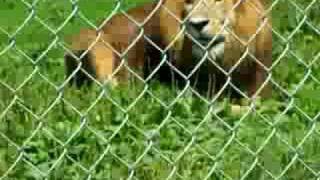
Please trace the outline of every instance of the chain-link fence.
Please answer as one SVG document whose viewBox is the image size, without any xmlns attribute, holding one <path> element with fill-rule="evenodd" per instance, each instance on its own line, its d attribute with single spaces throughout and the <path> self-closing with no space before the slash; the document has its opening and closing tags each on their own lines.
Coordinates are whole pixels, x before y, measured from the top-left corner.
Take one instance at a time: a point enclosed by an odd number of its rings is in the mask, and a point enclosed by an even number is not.
<svg viewBox="0 0 320 180">
<path fill-rule="evenodd" d="M 210 49 L 203 44 L 203 40 L 188 28 L 188 20 L 178 20 L 183 26 L 181 34 L 192 41 L 192 54 L 193 70 L 187 72 L 195 76 L 183 75 L 180 71 L 170 60 L 171 56 L 162 49 L 157 49 L 162 56 L 159 64 L 169 67 L 170 71 L 160 75 L 166 79 L 171 72 L 182 82 L 178 87 L 160 82 L 155 78 L 149 81 L 141 77 L 139 83 L 113 87 L 95 80 L 92 85 L 79 88 L 68 86 L 68 81 L 81 70 L 79 65 L 69 77 L 65 78 L 64 53 L 70 51 L 70 43 L 64 38 L 79 33 L 80 29 L 98 30 L 117 13 L 124 14 L 134 6 L 142 5 L 147 2 L 143 0 L 61 0 L 57 1 L 35 0 L 18 0 L 14 1 L 2 0 L 0 9 L 0 179 L 191 179 L 298 179 L 320 179 L 320 126 L 319 122 L 320 110 L 320 0 L 283 0 L 263 1 L 266 7 L 263 15 L 253 0 L 234 3 L 245 3 L 261 17 L 265 15 L 272 17 L 272 37 L 272 66 L 261 66 L 268 73 L 266 80 L 271 84 L 273 92 L 271 98 L 254 101 L 235 85 L 230 73 L 226 71 L 221 91 L 213 91 L 216 81 L 216 71 L 212 74 L 207 64 L 221 65 L 210 54 Z M 232 89 L 245 98 L 240 102 L 233 102 L 227 89 Z M 148 42 L 152 40 L 145 36 L 144 31 L 139 31 L 139 35 Z M 254 56 L 248 48 L 241 56 Z M 220 9 L 210 7 L 208 13 L 216 13 Z M 215 1 L 201 0 L 207 6 Z M 204 27 L 209 23 L 201 21 L 200 25 Z M 209 21 L 218 17 L 208 15 Z M 156 6 L 166 10 L 171 8 Z M 226 52 L 234 54 L 237 50 Z M 140 24 L 140 30 L 144 27 Z"/>
</svg>

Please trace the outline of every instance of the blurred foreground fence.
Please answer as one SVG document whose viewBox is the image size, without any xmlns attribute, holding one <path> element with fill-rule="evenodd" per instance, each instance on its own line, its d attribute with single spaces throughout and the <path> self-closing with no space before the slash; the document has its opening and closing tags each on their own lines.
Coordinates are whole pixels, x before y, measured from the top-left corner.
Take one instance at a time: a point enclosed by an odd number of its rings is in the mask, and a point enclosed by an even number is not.
<svg viewBox="0 0 320 180">
<path fill-rule="evenodd" d="M 44 1 L 36 0 L 18 0 L 14 1 L 2 0 L 0 8 L 0 169 L 0 179 L 166 179 L 279 179 L 283 180 L 320 179 L 320 44 L 320 0 L 276 0 L 267 2 L 267 13 L 272 16 L 273 46 L 273 64 L 269 72 L 270 81 L 275 92 L 270 100 L 254 103 L 247 99 L 248 107 L 235 115 L 234 110 L 240 108 L 223 99 L 209 99 L 196 92 L 190 84 L 179 90 L 156 84 L 145 84 L 145 86 L 111 90 L 96 83 L 91 87 L 78 90 L 66 85 L 64 74 L 63 55 L 68 46 L 63 39 L 66 35 L 77 33 L 81 27 L 99 28 L 97 23 L 116 13 L 125 13 L 128 8 L 145 2 L 141 0 L 120 1 L 102 0 L 79 1 L 75 0 Z"/>
</svg>

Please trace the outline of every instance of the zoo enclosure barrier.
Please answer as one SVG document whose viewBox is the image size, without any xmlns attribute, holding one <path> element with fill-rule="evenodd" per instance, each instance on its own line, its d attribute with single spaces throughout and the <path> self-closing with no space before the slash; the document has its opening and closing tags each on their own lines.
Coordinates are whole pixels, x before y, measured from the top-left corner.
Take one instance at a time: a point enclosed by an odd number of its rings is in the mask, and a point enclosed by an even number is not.
<svg viewBox="0 0 320 180">
<path fill-rule="evenodd" d="M 288 29 L 284 30 L 279 27 L 272 28 L 273 38 L 278 44 L 272 44 L 283 51 L 274 53 L 272 66 L 267 70 L 269 74 L 267 79 L 272 85 L 274 90 L 281 95 L 277 98 L 285 97 L 287 107 L 277 112 L 276 120 L 272 121 L 257 108 L 258 105 L 253 103 L 238 116 L 235 123 L 227 122 L 226 117 L 220 114 L 227 107 L 223 101 L 217 109 L 218 98 L 208 99 L 196 91 L 190 83 L 184 87 L 169 104 L 154 95 L 145 80 L 141 79 L 145 85 L 142 92 L 126 107 L 111 97 L 107 98 L 109 102 L 124 114 L 120 123 L 106 136 L 94 127 L 90 127 L 90 120 L 87 116 L 107 93 L 100 82 L 95 81 L 98 86 L 102 88 L 102 93 L 92 102 L 87 110 L 83 112 L 63 97 L 63 92 L 67 85 L 67 80 L 57 85 L 44 75 L 40 73 L 41 78 L 55 88 L 58 95 L 46 109 L 39 114 L 34 113 L 32 109 L 24 103 L 24 97 L 15 94 L 10 102 L 0 114 L 0 121 L 5 122 L 7 118 L 16 105 L 34 118 L 32 133 L 25 137 L 21 143 L 15 142 L 13 133 L 5 128 L 0 128 L 0 135 L 4 143 L 17 151 L 17 155 L 12 160 L 8 160 L 11 153 L 4 154 L 7 163 L 0 164 L 0 180 L 16 175 L 20 163 L 38 173 L 42 177 L 48 178 L 57 172 L 64 159 L 68 161 L 85 174 L 88 179 L 93 177 L 104 158 L 109 156 L 127 169 L 126 179 L 140 179 L 144 177 L 139 166 L 148 157 L 150 152 L 158 154 L 159 158 L 170 166 L 162 177 L 182 179 L 188 176 L 180 168 L 179 162 L 184 162 L 183 157 L 195 148 L 211 163 L 198 165 L 205 167 L 204 175 L 200 179 L 208 179 L 219 176 L 229 179 L 245 179 L 249 177 L 253 177 L 252 173 L 263 172 L 265 177 L 272 179 L 280 179 L 288 174 L 295 174 L 289 170 L 296 167 L 316 179 L 320 179 L 320 170 L 317 163 L 306 161 L 302 155 L 304 152 L 303 147 L 311 136 L 319 137 L 320 133 L 317 121 L 320 112 L 316 109 L 311 116 L 308 110 L 299 107 L 296 98 L 298 92 L 312 81 L 312 88 L 319 88 L 319 75 L 316 71 L 319 63 L 320 52 L 313 53 L 311 59 L 306 59 L 301 53 L 299 47 L 292 47 L 299 41 L 294 38 L 309 34 L 313 34 L 310 39 L 320 35 L 319 22 L 314 19 L 314 8 L 320 1 L 312 0 L 305 2 L 294 0 L 276 0 L 268 3 L 266 13 L 270 15 L 280 4 L 287 4 L 295 10 L 294 17 L 289 18 L 292 24 L 287 25 Z M 40 70 L 38 64 L 56 45 L 65 51 L 70 51 L 58 34 L 76 16 L 96 30 L 100 29 L 82 13 L 78 1 L 70 1 L 73 7 L 73 11 L 58 28 L 54 29 L 38 16 L 36 6 L 39 1 L 29 1 L 21 0 L 22 4 L 30 11 L 24 22 L 12 33 L 1 27 L 1 32 L 9 37 L 10 41 L 0 52 L 0 56 L 8 54 L 10 49 L 14 49 L 17 42 L 15 38 L 34 19 L 56 37 L 41 54 L 35 59 L 17 48 L 17 52 L 34 64 L 35 68 L 25 79 L 21 84 L 14 88 L 5 80 L 0 78 L 0 84 L 14 94 L 25 86 Z M 70 107 L 80 118 L 80 125 L 63 141 L 56 137 L 50 128 L 46 128 L 45 117 L 60 103 Z M 145 93 L 155 99 L 156 103 L 168 111 L 161 121 L 147 127 L 137 125 L 130 118 L 129 112 L 137 106 Z M 69 147 L 83 131 L 88 131 L 105 144 L 104 149 L 95 151 L 100 153 L 96 159 L 88 166 L 83 165 L 80 155 L 75 158 L 70 153 Z M 299 112 L 310 125 L 294 147 L 288 139 L 284 139 L 276 126 L 281 120 L 282 115 L 287 114 L 292 107 Z M 182 95 L 189 93 L 198 98 L 208 106 L 208 110 L 202 118 L 194 125 L 181 123 L 179 119 L 173 116 L 174 111 L 170 109 L 181 101 L 187 103 L 188 99 Z M 204 124 L 208 123 L 210 118 L 214 118 L 231 134 L 217 151 L 212 152 L 201 145 L 197 144 L 199 131 Z M 279 166 L 280 170 L 271 169 L 262 163 L 260 155 L 274 136 L 293 153 L 286 164 Z M 237 132 L 249 117 L 251 113 L 255 113 L 256 118 L 264 122 L 266 127 L 270 129 L 256 148 L 249 147 L 245 140 L 237 138 Z M 127 128 L 136 131 L 144 140 L 144 144 L 136 145 L 139 153 L 130 162 L 113 149 L 113 141 Z M 63 150 L 53 158 L 47 157 L 48 167 L 39 166 L 32 158 L 29 152 L 31 147 L 38 147 L 42 145 L 33 145 L 34 138 L 42 133 Z M 166 126 L 172 122 L 184 132 L 185 140 L 183 145 L 176 149 L 179 153 L 172 157 L 161 150 L 160 146 L 161 130 L 171 128 Z M 293 83 L 293 89 L 288 82 L 289 90 L 284 87 L 285 82 L 279 82 L 277 66 L 288 57 L 295 60 L 306 71 L 301 78 Z M 246 153 L 252 160 L 243 167 L 238 167 L 242 172 L 236 173 L 224 166 L 223 158 L 224 154 L 231 154 L 227 149 L 231 147 L 235 147 Z M 123 0 L 117 0 L 113 10 L 108 15 L 104 24 L 116 13 L 122 13 L 130 18 L 123 6 Z M 206 52 L 203 57 L 197 64 L 195 70 L 207 61 L 216 64 Z M 187 32 L 183 31 L 195 44 L 201 46 L 201 42 Z M 170 62 L 166 62 L 165 57 L 160 64 L 167 64 L 173 71 L 178 71 Z M 134 76 L 139 76 L 125 64 L 124 64 Z M 139 34 L 149 41 L 148 37 L 143 32 Z M 226 85 L 236 88 L 229 80 Z M 156 166 L 151 165 L 148 167 L 157 171 Z M 237 109 L 242 107 L 231 106 L 231 110 Z M 186 20 L 176 20 L 186 25 Z M 246 52 L 246 56 L 253 56 L 250 52 Z M 140 137 L 128 137 L 134 140 Z M 272 17 L 279 24 L 277 17 Z M 82 71 L 79 66 L 75 71 Z M 238 89 L 238 93 L 245 94 Z"/>
</svg>

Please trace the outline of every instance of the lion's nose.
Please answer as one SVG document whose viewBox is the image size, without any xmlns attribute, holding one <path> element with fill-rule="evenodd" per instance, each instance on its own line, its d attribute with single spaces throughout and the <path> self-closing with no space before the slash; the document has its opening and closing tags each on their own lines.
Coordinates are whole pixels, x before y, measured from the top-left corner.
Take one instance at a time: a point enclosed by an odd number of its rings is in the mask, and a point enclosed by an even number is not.
<svg viewBox="0 0 320 180">
<path fill-rule="evenodd" d="M 191 19 L 190 22 L 189 22 L 192 27 L 196 30 L 200 32 L 209 24 L 209 20 L 208 19 L 194 20 Z"/>
</svg>

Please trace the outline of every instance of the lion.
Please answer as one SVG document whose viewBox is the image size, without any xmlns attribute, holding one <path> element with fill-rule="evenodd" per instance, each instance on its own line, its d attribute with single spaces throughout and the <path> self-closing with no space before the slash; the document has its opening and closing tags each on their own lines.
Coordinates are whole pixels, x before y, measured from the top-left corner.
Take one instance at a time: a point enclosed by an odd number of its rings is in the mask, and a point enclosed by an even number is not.
<svg viewBox="0 0 320 180">
<path fill-rule="evenodd" d="M 260 0 L 189 0 L 185 7 L 188 20 L 187 31 L 191 37 L 195 40 L 192 46 L 193 60 L 181 61 L 181 65 L 190 72 L 190 69 L 195 68 L 207 52 L 206 66 L 198 69 L 201 74 L 205 74 L 214 77 L 216 86 L 218 90 L 222 88 L 229 79 L 236 89 L 240 90 L 245 89 L 249 97 L 258 96 L 265 98 L 270 97 L 271 93 L 270 83 L 268 83 L 268 70 L 272 64 L 272 41 L 271 18 L 267 16 L 264 2 Z M 207 79 L 204 79 L 205 83 L 207 83 Z"/>
<path fill-rule="evenodd" d="M 79 87 L 86 83 L 90 83 L 94 80 L 101 82 L 110 81 L 114 84 L 123 83 L 127 83 L 129 79 L 133 76 L 139 79 L 146 77 L 145 70 L 147 60 L 151 60 L 150 64 L 155 67 L 161 60 L 161 53 L 157 49 L 159 48 L 169 55 L 170 61 L 174 62 L 182 57 L 183 39 L 183 35 L 179 20 L 183 19 L 186 0 L 159 0 L 159 2 L 148 3 L 134 8 L 123 14 L 117 14 L 105 23 L 99 31 L 88 29 L 83 29 L 77 34 L 71 37 L 71 50 L 65 54 L 65 60 L 66 74 L 68 79 L 71 84 L 75 83 Z"/>
</svg>

